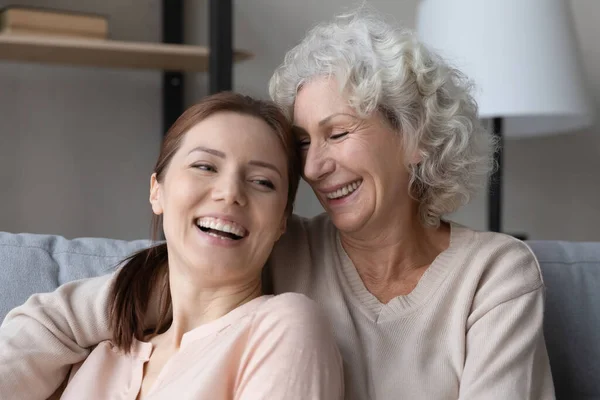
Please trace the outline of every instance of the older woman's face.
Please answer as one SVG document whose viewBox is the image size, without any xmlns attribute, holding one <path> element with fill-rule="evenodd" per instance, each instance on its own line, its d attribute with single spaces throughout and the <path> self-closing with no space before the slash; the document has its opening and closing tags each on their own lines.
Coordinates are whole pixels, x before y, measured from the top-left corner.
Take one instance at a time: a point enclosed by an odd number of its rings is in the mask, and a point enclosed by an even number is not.
<svg viewBox="0 0 600 400">
<path fill-rule="evenodd" d="M 396 213 L 403 203 L 407 204 L 411 201 L 408 194 L 408 173 L 403 163 L 401 143 L 400 137 L 383 118 L 380 114 L 376 113 L 367 119 L 360 119 L 349 105 L 347 100 L 339 91 L 337 83 L 334 79 L 320 78 L 307 83 L 299 92 L 296 99 L 294 111 L 294 123 L 298 128 L 298 139 L 302 147 L 304 168 L 303 177 L 311 186 L 322 205 L 331 217 L 337 228 L 344 232 L 355 232 L 365 228 L 374 228 L 389 221 L 390 213 Z"/>
<path fill-rule="evenodd" d="M 275 242 L 281 235 L 285 227 L 284 211 L 286 206 L 288 188 L 286 155 L 276 135 L 265 122 L 255 117 L 229 112 L 221 112 L 211 116 L 196 125 L 186 133 L 181 146 L 171 160 L 163 181 L 159 184 L 153 177 L 150 200 L 155 213 L 163 215 L 163 225 L 169 251 L 169 260 L 187 269 L 191 276 L 203 267 L 202 278 L 214 277 L 216 283 L 238 278 L 244 279 L 260 272 Z"/>
</svg>

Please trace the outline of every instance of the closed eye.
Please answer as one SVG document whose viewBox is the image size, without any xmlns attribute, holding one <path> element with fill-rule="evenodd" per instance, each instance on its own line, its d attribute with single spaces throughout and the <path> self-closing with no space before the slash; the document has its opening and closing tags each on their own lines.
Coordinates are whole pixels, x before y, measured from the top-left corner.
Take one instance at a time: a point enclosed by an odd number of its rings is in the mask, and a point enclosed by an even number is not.
<svg viewBox="0 0 600 400">
<path fill-rule="evenodd" d="M 297 142 L 300 149 L 303 150 L 307 150 L 310 145 L 310 140 L 306 139 L 304 139 Z"/>
<path fill-rule="evenodd" d="M 304 151 L 308 150 L 308 149 L 310 145 L 310 140 L 308 139 L 302 139 L 297 142 L 300 149 Z M 350 133 L 347 131 L 339 133 L 331 135 L 330 139 L 334 140 L 338 140 L 344 138 Z"/>
<path fill-rule="evenodd" d="M 340 133 L 331 135 L 330 138 L 335 140 L 340 139 L 346 136 L 349 132 L 346 132 L 348 131 Z"/>
</svg>

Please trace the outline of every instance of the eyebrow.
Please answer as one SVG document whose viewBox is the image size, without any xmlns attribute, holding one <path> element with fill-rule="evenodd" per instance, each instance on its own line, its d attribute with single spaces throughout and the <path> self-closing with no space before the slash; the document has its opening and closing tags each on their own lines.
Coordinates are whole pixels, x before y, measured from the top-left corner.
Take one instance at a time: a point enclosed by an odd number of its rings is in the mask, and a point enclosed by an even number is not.
<svg viewBox="0 0 600 400">
<path fill-rule="evenodd" d="M 346 116 L 351 117 L 355 119 L 357 119 L 358 118 L 354 115 L 347 113 L 335 113 L 331 115 L 330 115 L 327 117 L 318 122 L 318 126 L 320 127 L 326 124 L 332 119 L 335 117 L 340 116 Z"/>
<path fill-rule="evenodd" d="M 220 158 L 226 158 L 225 153 L 217 150 L 201 146 L 198 146 L 191 150 L 188 154 L 188 155 L 192 153 L 197 151 L 204 152 L 214 155 Z"/>
<path fill-rule="evenodd" d="M 209 148 L 202 146 L 198 146 L 191 150 L 188 154 L 198 151 L 207 153 L 225 159 L 227 155 L 223 152 L 215 149 Z M 264 161 L 256 160 L 251 160 L 248 164 L 269 169 L 275 171 L 282 178 L 282 174 L 276 166 L 270 163 Z"/>
<path fill-rule="evenodd" d="M 249 163 L 249 164 L 265 168 L 270 169 L 274 171 L 281 177 L 282 177 L 282 175 L 278 168 L 276 167 L 272 164 L 267 162 L 256 160 L 251 160 Z"/>
</svg>

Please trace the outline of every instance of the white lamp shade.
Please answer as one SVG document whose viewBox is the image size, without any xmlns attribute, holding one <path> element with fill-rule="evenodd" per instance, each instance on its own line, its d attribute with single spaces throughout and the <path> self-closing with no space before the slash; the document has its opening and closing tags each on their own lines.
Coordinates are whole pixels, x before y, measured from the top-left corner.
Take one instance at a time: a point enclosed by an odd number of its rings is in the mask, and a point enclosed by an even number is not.
<svg viewBox="0 0 600 400">
<path fill-rule="evenodd" d="M 475 82 L 476 87 L 475 96 L 480 108 L 480 117 L 485 118 L 504 117 L 504 135 L 509 136 L 527 136 L 575 130 L 590 125 L 593 118 L 587 95 L 569 8 L 562 0 L 422 0 L 419 6 L 417 18 L 417 29 L 421 40 Z"/>
</svg>

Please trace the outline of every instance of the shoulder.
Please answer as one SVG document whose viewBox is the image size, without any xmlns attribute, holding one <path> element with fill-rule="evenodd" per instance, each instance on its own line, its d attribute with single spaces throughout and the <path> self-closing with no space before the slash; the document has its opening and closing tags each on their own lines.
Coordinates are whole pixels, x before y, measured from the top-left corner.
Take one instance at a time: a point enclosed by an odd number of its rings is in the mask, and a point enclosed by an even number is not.
<svg viewBox="0 0 600 400">
<path fill-rule="evenodd" d="M 331 330 L 316 304 L 304 295 L 293 293 L 286 293 L 266 299 L 254 314 L 240 360 L 240 370 L 236 394 L 236 398 L 253 399 L 261 398 L 320 399 L 341 399 L 343 390 L 343 362 Z"/>
<path fill-rule="evenodd" d="M 275 319 L 281 320 L 281 322 L 294 323 L 306 323 L 321 322 L 325 320 L 324 315 L 317 303 L 303 294 L 289 292 L 273 296 L 267 300 L 260 308 L 257 314 L 260 316 L 268 315 Z"/>
<path fill-rule="evenodd" d="M 508 235 L 504 234 L 489 232 L 474 232 L 474 239 L 471 244 L 471 250 L 474 254 L 473 261 L 476 264 L 481 261 L 483 270 L 482 283 L 489 280 L 494 281 L 511 281 L 520 283 L 524 290 L 528 291 L 536 289 L 543 285 L 542 276 L 538 261 L 530 248 L 522 241 Z"/>
<path fill-rule="evenodd" d="M 302 217 L 294 214 L 288 220 L 286 232 L 282 237 L 281 243 L 296 243 L 299 241 L 308 241 L 314 238 L 322 237 L 330 232 L 334 229 L 330 219 L 326 213 L 321 214 L 311 218 Z"/>
<path fill-rule="evenodd" d="M 327 258 L 327 255 L 335 249 L 335 228 L 326 213 L 312 218 L 305 218 L 294 215 L 289 218 L 286 232 L 279 240 L 274 247 L 268 262 L 268 271 L 272 274 L 275 292 L 281 292 L 293 291 L 302 293 L 309 291 L 310 281 L 315 275 L 322 273 L 322 261 Z"/>
<path fill-rule="evenodd" d="M 311 334 L 326 336 L 331 336 L 331 331 L 329 327 L 329 323 L 317 303 L 302 294 L 289 292 L 274 296 L 264 302 L 255 314 L 253 324 L 255 330 L 266 330 L 275 334 L 284 332 L 292 338 L 296 336 L 305 338 Z"/>
<path fill-rule="evenodd" d="M 276 244 L 274 248 L 274 258 L 288 258 L 290 253 L 294 252 L 311 250 L 311 252 L 318 251 L 318 248 L 331 246 L 333 242 L 332 238 L 334 238 L 335 228 L 327 214 L 322 214 L 312 218 L 304 218 L 293 214 L 288 220 L 286 232 L 284 234 Z"/>
<path fill-rule="evenodd" d="M 453 229 L 457 230 L 458 242 L 455 251 L 462 261 L 463 277 L 470 277 L 475 287 L 473 308 L 490 309 L 497 305 L 514 299 L 537 290 L 543 291 L 543 281 L 539 264 L 532 250 L 523 242 L 511 236 L 499 233 L 474 231 L 459 225 L 453 225 Z"/>
</svg>

